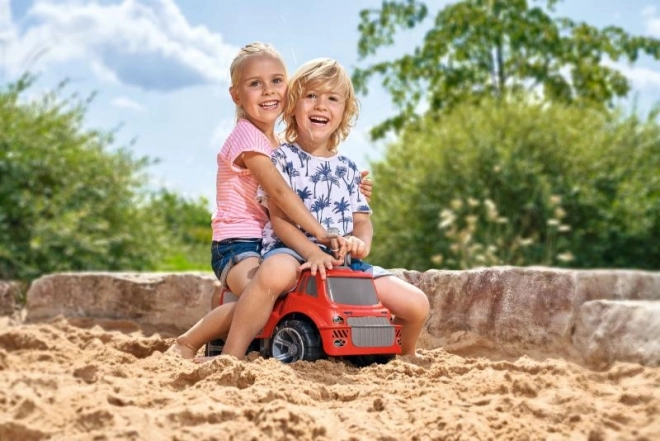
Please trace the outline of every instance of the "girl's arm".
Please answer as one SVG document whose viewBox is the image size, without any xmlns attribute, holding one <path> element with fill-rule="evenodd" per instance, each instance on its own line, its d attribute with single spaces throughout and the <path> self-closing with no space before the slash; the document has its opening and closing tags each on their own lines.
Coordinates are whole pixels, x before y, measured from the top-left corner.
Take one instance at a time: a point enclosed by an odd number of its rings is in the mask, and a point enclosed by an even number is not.
<svg viewBox="0 0 660 441">
<path fill-rule="evenodd" d="M 336 259 L 319 248 L 317 244 L 313 242 L 295 225 L 292 222 L 277 205 L 269 204 L 269 211 L 271 223 L 276 234 L 286 245 L 294 250 L 306 260 L 301 266 L 300 271 L 310 267 L 312 275 L 315 275 L 317 270 L 320 272 L 322 279 L 325 279 L 325 269 L 332 269 L 333 265 L 341 265 L 343 262 L 343 255 L 341 259 Z"/>
<path fill-rule="evenodd" d="M 268 195 L 272 202 L 284 212 L 295 224 L 299 225 L 306 231 L 312 235 L 320 242 L 329 244 L 329 240 L 326 236 L 326 230 L 314 217 L 280 174 L 271 161 L 270 157 L 260 153 L 252 152 L 247 152 L 242 155 L 243 162 L 260 184 Z"/>
</svg>

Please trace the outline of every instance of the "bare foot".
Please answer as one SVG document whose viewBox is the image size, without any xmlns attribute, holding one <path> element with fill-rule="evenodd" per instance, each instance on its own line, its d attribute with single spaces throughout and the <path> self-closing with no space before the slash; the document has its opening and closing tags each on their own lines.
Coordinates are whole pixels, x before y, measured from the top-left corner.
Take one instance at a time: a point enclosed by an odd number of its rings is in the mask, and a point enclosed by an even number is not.
<svg viewBox="0 0 660 441">
<path fill-rule="evenodd" d="M 178 337 L 172 346 L 169 347 L 165 353 L 166 354 L 172 355 L 186 359 L 194 359 L 197 353 L 197 349 L 195 348 L 180 337 Z"/>
<path fill-rule="evenodd" d="M 218 355 L 214 356 L 197 356 L 193 358 L 193 362 L 197 364 L 200 364 L 208 362 L 213 360 L 220 356 Z"/>
</svg>

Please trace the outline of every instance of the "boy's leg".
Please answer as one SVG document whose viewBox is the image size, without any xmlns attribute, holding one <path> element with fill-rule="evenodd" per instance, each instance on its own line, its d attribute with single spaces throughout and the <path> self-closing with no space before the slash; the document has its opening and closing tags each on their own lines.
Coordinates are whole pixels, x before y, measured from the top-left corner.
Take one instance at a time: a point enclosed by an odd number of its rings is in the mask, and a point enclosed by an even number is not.
<svg viewBox="0 0 660 441">
<path fill-rule="evenodd" d="M 231 325 L 222 354 L 230 355 L 243 360 L 248 346 L 265 325 L 272 311 L 273 306 L 276 300 L 282 293 L 287 292 L 293 288 L 297 280 L 299 263 L 295 258 L 287 254 L 275 254 L 265 259 L 252 279 L 237 301 Z"/>
<path fill-rule="evenodd" d="M 391 311 L 395 318 L 394 322 L 402 325 L 402 332 L 401 336 L 402 344 L 402 355 L 414 355 L 418 338 L 429 315 L 430 308 L 428 299 L 424 292 L 412 285 L 394 276 L 375 277 L 374 281 L 379 297 L 382 304 Z"/>
</svg>

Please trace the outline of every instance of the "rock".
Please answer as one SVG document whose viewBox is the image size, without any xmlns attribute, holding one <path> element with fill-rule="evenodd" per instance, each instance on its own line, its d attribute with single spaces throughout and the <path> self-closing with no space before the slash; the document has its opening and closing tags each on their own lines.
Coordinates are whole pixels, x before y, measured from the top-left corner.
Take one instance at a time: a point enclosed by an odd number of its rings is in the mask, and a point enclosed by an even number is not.
<svg viewBox="0 0 660 441">
<path fill-rule="evenodd" d="M 475 344 L 475 338 L 481 346 L 494 348 L 509 355 L 535 354 L 553 354 L 581 360 L 583 354 L 572 345 L 572 335 L 582 303 L 597 299 L 610 300 L 623 299 L 646 300 L 660 300 L 660 273 L 622 270 L 567 270 L 539 267 L 493 267 L 466 271 L 429 270 L 423 273 L 403 270 L 392 270 L 396 275 L 418 286 L 428 295 L 431 305 L 431 314 L 426 329 L 434 345 L 456 350 Z"/>
<path fill-rule="evenodd" d="M 57 316 L 130 320 L 138 322 L 147 332 L 152 331 L 167 335 L 177 335 L 190 327 L 210 309 L 212 294 L 221 287 L 213 273 L 131 273 L 87 272 L 89 273 L 62 273 L 44 276 L 33 282 L 27 294 L 27 314 L 26 321 L 31 322 L 52 318 Z"/>
<path fill-rule="evenodd" d="M 584 355 L 585 363 L 596 368 L 604 368 L 616 361 L 632 362 L 650 366 L 660 366 L 660 302 L 648 301 L 619 301 L 599 300 L 584 303 L 580 308 L 572 341 L 575 348 Z"/>
<path fill-rule="evenodd" d="M 17 308 L 16 300 L 19 295 L 23 291 L 24 287 L 21 282 L 13 281 L 0 281 L 0 315 L 4 316 L 13 314 Z"/>
</svg>

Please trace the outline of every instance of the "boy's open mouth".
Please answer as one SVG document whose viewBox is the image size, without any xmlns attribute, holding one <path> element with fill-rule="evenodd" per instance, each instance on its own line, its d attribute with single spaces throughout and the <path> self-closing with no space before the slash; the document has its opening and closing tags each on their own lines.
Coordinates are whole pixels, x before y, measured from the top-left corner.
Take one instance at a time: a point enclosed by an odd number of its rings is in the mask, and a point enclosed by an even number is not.
<svg viewBox="0 0 660 441">
<path fill-rule="evenodd" d="M 313 116 L 312 116 L 309 118 L 312 123 L 318 124 L 322 124 L 324 125 L 328 123 L 328 119 L 323 117 Z"/>
</svg>

